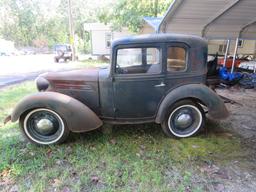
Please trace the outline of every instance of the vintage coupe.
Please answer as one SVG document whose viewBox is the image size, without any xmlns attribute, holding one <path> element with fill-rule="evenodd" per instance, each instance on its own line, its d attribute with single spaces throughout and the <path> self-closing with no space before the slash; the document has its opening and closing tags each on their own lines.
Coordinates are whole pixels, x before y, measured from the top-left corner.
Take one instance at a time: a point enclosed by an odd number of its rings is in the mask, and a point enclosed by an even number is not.
<svg viewBox="0 0 256 192">
<path fill-rule="evenodd" d="M 117 40 L 112 43 L 111 62 L 109 68 L 76 70 L 67 72 L 56 72 L 43 74 L 38 77 L 36 82 L 39 93 L 25 97 L 15 108 L 9 118 L 13 122 L 19 120 L 22 129 L 28 139 L 37 144 L 46 145 L 60 143 L 66 139 L 70 131 L 75 132 L 84 132 L 100 128 L 104 123 L 113 124 L 131 124 L 153 122 L 161 125 L 166 136 L 187 137 L 194 135 L 205 125 L 205 110 L 214 119 L 224 118 L 228 116 L 228 112 L 221 98 L 212 90 L 206 86 L 207 72 L 207 42 L 200 37 L 174 34 L 153 34 L 129 37 Z"/>
</svg>

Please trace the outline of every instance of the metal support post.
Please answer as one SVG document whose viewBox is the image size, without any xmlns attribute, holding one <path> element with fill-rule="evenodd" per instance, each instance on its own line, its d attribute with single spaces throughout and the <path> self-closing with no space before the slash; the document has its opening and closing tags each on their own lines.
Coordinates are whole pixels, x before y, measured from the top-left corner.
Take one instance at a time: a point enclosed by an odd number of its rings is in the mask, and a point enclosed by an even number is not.
<svg viewBox="0 0 256 192">
<path fill-rule="evenodd" d="M 225 55 L 224 60 L 224 67 L 226 67 L 227 57 L 230 45 L 230 39 L 228 39 L 226 45 Z"/>
<path fill-rule="evenodd" d="M 239 40 L 239 38 L 237 38 L 236 41 L 235 50 L 234 51 L 232 64 L 231 73 L 235 72 L 234 71 L 236 57 L 237 51 Z"/>
</svg>

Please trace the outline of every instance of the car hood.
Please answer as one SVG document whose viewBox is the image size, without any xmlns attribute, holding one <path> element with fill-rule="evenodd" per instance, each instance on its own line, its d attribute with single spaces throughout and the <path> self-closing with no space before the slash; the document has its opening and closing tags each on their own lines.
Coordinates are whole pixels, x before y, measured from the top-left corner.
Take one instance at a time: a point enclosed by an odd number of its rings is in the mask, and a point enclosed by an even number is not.
<svg viewBox="0 0 256 192">
<path fill-rule="evenodd" d="M 50 82 L 60 81 L 73 82 L 82 82 L 80 81 L 87 82 L 93 82 L 98 81 L 98 77 L 99 69 L 82 69 L 78 70 L 67 71 L 57 72 L 51 72 L 40 75 L 40 77 L 42 77 L 46 79 Z"/>
</svg>

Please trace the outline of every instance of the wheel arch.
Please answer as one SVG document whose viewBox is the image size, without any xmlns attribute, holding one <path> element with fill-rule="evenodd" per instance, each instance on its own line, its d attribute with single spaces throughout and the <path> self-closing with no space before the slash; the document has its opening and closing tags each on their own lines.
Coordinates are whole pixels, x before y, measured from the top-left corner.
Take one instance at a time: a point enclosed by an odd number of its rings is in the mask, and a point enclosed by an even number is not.
<svg viewBox="0 0 256 192">
<path fill-rule="evenodd" d="M 17 104 L 13 111 L 11 115 L 11 121 L 13 122 L 17 121 L 20 117 L 24 115 L 30 111 L 37 108 L 43 108 L 50 109 L 54 111 L 60 115 L 64 120 L 66 122 L 67 126 L 71 131 L 76 132 L 83 132 L 95 129 L 99 127 L 103 124 L 97 115 L 89 108 L 85 105 L 79 101 L 69 96 L 60 93 L 54 92 L 38 92 L 40 93 L 33 94 L 26 97 Z"/>
<path fill-rule="evenodd" d="M 181 98 L 175 101 L 175 103 L 183 100 L 190 100 L 196 103 L 204 106 L 207 107 L 207 106 L 204 102 L 204 101 L 199 98 L 195 97 L 183 97 L 185 98 Z"/>
<path fill-rule="evenodd" d="M 202 84 L 190 84 L 186 85 L 183 85 L 174 89 L 167 94 L 159 106 L 155 121 L 157 123 L 162 123 L 165 117 L 165 115 L 169 107 L 175 103 L 182 100 L 189 99 L 195 102 L 203 105 L 207 107 L 210 116 L 215 119 L 222 119 L 226 118 L 229 114 L 222 99 L 212 90 L 206 86 Z"/>
</svg>

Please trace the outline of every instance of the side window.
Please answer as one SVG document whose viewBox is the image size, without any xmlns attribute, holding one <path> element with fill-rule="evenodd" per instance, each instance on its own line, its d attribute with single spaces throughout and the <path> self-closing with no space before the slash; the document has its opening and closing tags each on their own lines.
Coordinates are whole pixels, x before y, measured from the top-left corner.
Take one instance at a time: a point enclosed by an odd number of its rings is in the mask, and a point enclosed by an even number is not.
<svg viewBox="0 0 256 192">
<path fill-rule="evenodd" d="M 157 48 L 125 48 L 123 49 L 118 49 L 117 52 L 116 65 L 115 72 L 118 74 L 156 74 L 161 72 L 160 57 L 160 50 Z"/>
<path fill-rule="evenodd" d="M 169 72 L 180 71 L 184 71 L 186 68 L 186 50 L 184 48 L 180 47 L 168 47 L 167 54 L 167 71 Z"/>
</svg>

